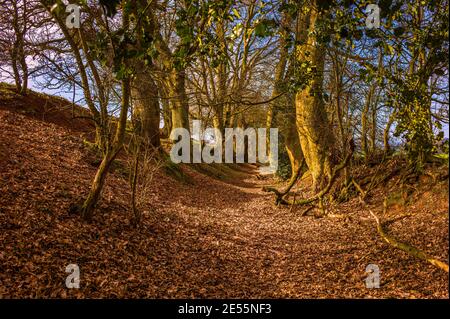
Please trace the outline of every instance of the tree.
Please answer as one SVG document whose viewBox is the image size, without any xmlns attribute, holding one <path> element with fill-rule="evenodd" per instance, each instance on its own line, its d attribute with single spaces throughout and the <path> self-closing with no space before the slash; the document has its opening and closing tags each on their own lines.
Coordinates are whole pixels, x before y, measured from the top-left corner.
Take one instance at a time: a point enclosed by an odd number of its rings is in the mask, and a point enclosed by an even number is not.
<svg viewBox="0 0 450 319">
<path fill-rule="evenodd" d="M 2 51 L 1 62 L 5 66 L 1 69 L 8 74 L 12 74 L 17 90 L 21 95 L 26 95 L 28 87 L 29 77 L 31 72 L 26 59 L 32 55 L 30 34 L 43 22 L 34 19 L 33 15 L 39 16 L 39 12 L 36 8 L 36 1 L 30 0 L 13 1 L 9 0 L 1 0 L 0 5 L 0 51 Z"/>
<path fill-rule="evenodd" d="M 83 86 L 84 97 L 93 116 L 100 139 L 99 143 L 103 153 L 103 158 L 93 180 L 89 194 L 81 205 L 74 206 L 75 210 L 79 211 L 85 220 L 92 220 L 94 209 L 100 197 L 110 166 L 122 148 L 125 134 L 130 103 L 131 85 L 131 69 L 129 55 L 129 46 L 131 39 L 129 35 L 130 27 L 130 13 L 127 6 L 127 1 L 120 2 L 124 9 L 119 26 L 114 32 L 109 29 L 107 17 L 99 14 L 99 8 L 84 5 L 84 8 L 89 14 L 90 23 L 96 22 L 101 31 L 100 40 L 96 42 L 92 40 L 92 36 L 95 32 L 88 33 L 89 28 L 81 28 L 76 31 L 70 29 L 66 26 L 64 17 L 65 7 L 60 3 L 53 3 L 48 1 L 41 2 L 52 16 L 63 33 L 65 38 L 68 43 L 75 58 Z M 111 118 L 108 113 L 109 92 L 106 83 L 101 79 L 99 62 L 109 65 L 114 71 L 114 79 L 120 83 L 120 114 L 113 126 L 115 131 L 112 137 L 109 131 Z M 97 93 L 97 101 L 93 101 L 93 95 L 91 91 L 88 74 L 92 75 L 94 87 Z M 86 38 L 89 34 L 91 36 L 89 44 Z M 100 110 L 97 109 L 95 102 L 99 104 Z M 95 56 L 91 55 L 94 51 Z"/>
<path fill-rule="evenodd" d="M 298 13 L 298 18 L 296 34 L 296 52 L 297 64 L 297 77 L 304 76 L 308 77 L 305 85 L 296 93 L 296 116 L 298 133 L 300 142 L 304 156 L 313 180 L 313 187 L 317 190 L 323 185 L 326 176 L 330 179 L 331 173 L 330 146 L 333 142 L 334 137 L 331 133 L 324 101 L 323 82 L 323 77 L 325 58 L 325 48 L 323 42 L 318 36 L 318 27 L 323 21 L 323 11 L 318 5 L 316 1 L 312 1 L 310 7 L 302 8 L 302 12 Z"/>
<path fill-rule="evenodd" d="M 159 131 L 160 117 L 159 90 L 154 77 L 155 65 L 154 60 L 152 56 L 146 57 L 145 53 L 151 47 L 152 43 L 147 36 L 153 34 L 153 25 L 145 16 L 147 9 L 147 1 L 141 1 L 134 2 L 133 13 L 136 18 L 134 27 L 136 35 L 135 51 L 140 53 L 132 60 L 134 74 L 131 86 L 132 101 L 134 106 L 134 115 L 136 122 L 136 128 L 137 132 L 144 140 L 145 144 L 157 149 L 160 145 L 160 136 Z M 142 56 L 146 58 L 142 61 Z"/>
</svg>

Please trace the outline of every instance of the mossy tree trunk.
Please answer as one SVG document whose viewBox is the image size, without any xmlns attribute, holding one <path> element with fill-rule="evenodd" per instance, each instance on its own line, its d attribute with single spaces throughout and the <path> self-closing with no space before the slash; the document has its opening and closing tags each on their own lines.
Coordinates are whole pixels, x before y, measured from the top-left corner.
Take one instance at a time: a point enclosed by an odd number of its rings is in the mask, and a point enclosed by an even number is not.
<svg viewBox="0 0 450 319">
<path fill-rule="evenodd" d="M 115 157 L 114 153 L 108 152 L 103 158 L 101 163 L 92 182 L 90 191 L 81 208 L 81 215 L 83 219 L 87 221 L 91 221 L 95 207 L 101 197 L 101 193 L 104 186 L 106 180 L 107 174 L 113 161 Z"/>
<path fill-rule="evenodd" d="M 177 128 L 184 128 L 190 131 L 189 120 L 189 107 L 188 98 L 186 93 L 185 80 L 185 70 L 173 70 L 167 80 L 167 84 L 169 96 L 171 113 L 171 117 L 172 129 Z"/>
<path fill-rule="evenodd" d="M 275 68 L 274 86 L 271 98 L 272 100 L 269 105 L 266 117 L 266 128 L 268 132 L 275 123 L 274 122 L 280 103 L 280 96 L 284 90 L 286 69 L 288 58 L 288 48 L 287 44 L 288 30 L 289 23 L 288 14 L 284 14 L 283 16 L 281 28 L 280 33 L 279 47 L 280 55 L 279 60 Z M 266 138 L 267 140 L 267 149 L 270 149 L 270 135 L 268 134 Z"/>
<path fill-rule="evenodd" d="M 307 84 L 305 88 L 297 92 L 295 101 L 296 109 L 296 120 L 300 143 L 305 159 L 313 180 L 313 187 L 317 192 L 331 174 L 330 146 L 333 142 L 333 136 L 331 128 L 328 123 L 327 114 L 323 97 L 323 75 L 325 56 L 325 48 L 318 40 L 315 33 L 316 30 L 315 25 L 321 18 L 321 13 L 312 7 L 309 13 L 299 18 L 300 20 L 297 32 L 301 44 L 297 45 L 296 50 L 296 56 L 299 63 L 307 62 L 315 69 L 310 80 Z"/>
<path fill-rule="evenodd" d="M 365 103 L 361 115 L 361 149 L 365 157 L 366 162 L 369 156 L 369 148 L 367 134 L 368 136 L 368 117 L 369 111 L 371 107 L 372 100 L 374 93 L 375 88 L 375 84 L 371 84 L 369 88 L 368 94 L 367 94 Z"/>
<path fill-rule="evenodd" d="M 112 142 L 111 147 L 106 150 L 101 163 L 92 182 L 90 191 L 81 208 L 81 217 L 87 221 L 91 221 L 93 215 L 94 209 L 100 199 L 101 193 L 105 183 L 107 175 L 112 163 L 122 148 L 124 139 L 130 101 L 131 87 L 129 78 L 122 79 L 121 111 L 118 121 L 113 142 Z"/>
<path fill-rule="evenodd" d="M 228 64 L 228 60 L 222 60 L 216 69 L 218 82 L 217 90 L 217 94 L 213 93 L 214 98 L 213 107 L 214 114 L 213 115 L 213 122 L 214 128 L 220 131 L 222 135 L 222 138 L 224 138 L 224 106 L 226 105 L 227 93 Z M 227 45 L 225 33 L 226 33 L 224 21 L 221 20 L 217 23 L 216 30 L 217 37 L 220 44 L 221 51 L 227 54 L 228 47 Z"/>
<path fill-rule="evenodd" d="M 286 130 L 285 139 L 285 148 L 289 157 L 291 166 L 291 178 L 294 178 L 300 168 L 301 162 L 303 159 L 303 155 L 298 135 L 297 130 L 295 123 L 295 119 L 291 120 L 293 121 L 288 121 Z"/>
<path fill-rule="evenodd" d="M 134 109 L 133 110 L 134 116 L 136 123 L 136 132 L 143 138 L 145 143 L 154 147 L 159 147 L 160 145 L 159 127 L 160 119 L 160 111 L 158 97 L 158 89 L 148 69 L 141 72 L 137 71 L 133 82 L 132 93 Z"/>
</svg>

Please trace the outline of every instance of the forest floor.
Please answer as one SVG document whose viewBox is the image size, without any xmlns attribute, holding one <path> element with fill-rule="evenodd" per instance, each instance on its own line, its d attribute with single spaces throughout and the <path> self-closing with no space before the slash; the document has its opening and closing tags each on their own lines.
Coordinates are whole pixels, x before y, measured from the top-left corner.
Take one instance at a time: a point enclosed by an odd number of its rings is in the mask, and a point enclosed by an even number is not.
<svg viewBox="0 0 450 319">
<path fill-rule="evenodd" d="M 328 217 L 300 216 L 301 207 L 275 207 L 273 195 L 261 191 L 262 186 L 276 181 L 257 178 L 256 168 L 248 165 L 237 167 L 225 178 L 212 178 L 186 165 L 182 168 L 188 179 L 183 183 L 159 171 L 155 173 L 143 210 L 142 226 L 136 230 L 129 225 L 130 212 L 129 203 L 130 194 L 125 167 L 117 164 L 110 175 L 92 223 L 83 222 L 79 216 L 69 214 L 69 206 L 87 194 L 91 180 L 96 170 L 96 163 L 83 141 L 90 133 L 87 124 L 74 124 L 69 120 L 62 121 L 56 106 L 45 114 L 29 111 L 30 105 L 15 99 L 7 99 L 4 95 L 0 97 L 0 298 L 103 298 L 107 297 L 148 298 L 448 298 L 448 273 L 392 247 L 383 242 L 369 213 L 356 197 L 338 205 L 330 205 Z M 449 233 L 448 228 L 448 180 L 436 181 L 423 177 L 409 194 L 406 201 L 392 201 L 386 213 L 382 209 L 383 196 L 395 194 L 397 185 L 383 185 L 368 196 L 368 204 L 388 225 L 389 233 L 402 241 L 412 244 L 448 264 Z M 65 288 L 67 264 L 78 264 L 82 280 L 80 289 Z M 376 264 L 380 270 L 381 288 L 368 290 L 365 285 L 367 264 Z M 296 190 L 302 194 L 300 185 Z"/>
</svg>

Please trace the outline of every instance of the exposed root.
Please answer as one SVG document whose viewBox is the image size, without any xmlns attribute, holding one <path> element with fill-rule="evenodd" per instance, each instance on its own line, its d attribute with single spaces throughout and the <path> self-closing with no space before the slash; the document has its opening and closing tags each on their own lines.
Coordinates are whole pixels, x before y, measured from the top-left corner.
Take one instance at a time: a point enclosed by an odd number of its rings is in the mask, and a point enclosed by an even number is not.
<svg viewBox="0 0 450 319">
<path fill-rule="evenodd" d="M 307 213 L 312 210 L 318 207 L 315 206 L 313 205 L 308 207 L 299 215 L 303 217 L 304 215 L 305 217 Z"/>
<path fill-rule="evenodd" d="M 291 189 L 295 184 L 299 177 L 305 163 L 306 162 L 303 158 L 297 170 L 292 176 L 289 183 L 285 189 L 283 190 L 279 190 L 275 188 L 271 187 L 263 187 L 262 190 L 266 192 L 272 192 L 276 195 L 275 204 L 275 205 L 284 204 L 288 204 L 284 201 L 283 197 L 287 194 L 288 194 Z M 294 200 L 295 202 L 295 197 Z"/>
<path fill-rule="evenodd" d="M 313 196 L 309 198 L 299 200 L 294 202 L 284 201 L 284 202 L 288 204 L 301 205 L 306 205 L 321 199 L 322 198 L 329 192 L 335 181 L 338 175 L 339 171 L 340 171 L 347 166 L 351 158 L 353 153 L 353 149 L 351 149 L 351 150 L 340 164 L 334 167 L 331 175 L 325 188 L 324 188 L 319 192 Z"/>
<path fill-rule="evenodd" d="M 449 273 L 449 266 L 445 263 L 438 260 L 430 256 L 424 252 L 415 247 L 405 243 L 400 242 L 390 235 L 386 233 L 380 220 L 369 208 L 368 210 L 369 212 L 375 220 L 377 227 L 378 232 L 385 242 L 396 248 L 400 249 L 413 256 L 428 262 L 437 267 Z"/>
<path fill-rule="evenodd" d="M 363 200 L 364 200 L 367 195 L 367 192 L 363 190 L 361 186 L 356 182 L 354 178 L 352 178 L 352 183 L 355 187 L 360 193 Z"/>
<path fill-rule="evenodd" d="M 395 248 L 402 250 L 411 255 L 418 258 L 428 262 L 437 267 L 449 273 L 449 266 L 445 263 L 438 260 L 430 256 L 424 252 L 417 248 L 408 244 L 399 241 L 387 233 L 386 232 L 380 220 L 372 210 L 367 207 L 367 204 L 363 197 L 366 193 L 360 188 L 361 195 L 360 200 L 363 205 L 366 206 L 369 212 L 374 219 L 376 223 L 378 232 L 384 241 L 389 244 Z M 387 206 L 385 199 L 384 206 L 384 212 L 386 212 Z"/>
</svg>

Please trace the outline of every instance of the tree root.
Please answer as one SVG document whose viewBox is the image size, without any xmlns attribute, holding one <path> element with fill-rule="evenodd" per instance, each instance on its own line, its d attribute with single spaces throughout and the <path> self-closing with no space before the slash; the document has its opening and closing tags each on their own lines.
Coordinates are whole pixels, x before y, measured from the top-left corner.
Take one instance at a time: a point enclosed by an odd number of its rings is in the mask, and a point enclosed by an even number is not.
<svg viewBox="0 0 450 319">
<path fill-rule="evenodd" d="M 360 185 L 356 182 L 354 178 L 352 178 L 352 183 L 355 187 L 361 194 L 363 200 L 365 200 L 365 196 L 366 197 L 368 192 L 364 191 Z"/>
<path fill-rule="evenodd" d="M 445 263 L 438 260 L 430 256 L 424 252 L 415 247 L 405 243 L 400 242 L 393 237 L 386 233 L 380 220 L 369 208 L 368 210 L 369 212 L 375 220 L 377 226 L 377 230 L 380 235 L 384 241 L 394 247 L 404 251 L 409 254 L 413 256 L 428 262 L 437 267 L 449 273 L 449 266 Z"/>
<path fill-rule="evenodd" d="M 331 175 L 325 188 L 324 188 L 313 196 L 309 198 L 304 199 L 289 201 L 283 198 L 294 184 L 297 178 L 293 178 L 285 191 L 281 192 L 273 188 L 266 187 L 262 189 L 267 192 L 274 192 L 277 197 L 276 200 L 276 205 L 282 204 L 285 205 L 307 205 L 319 200 L 319 207 L 323 213 L 324 212 L 323 203 L 323 199 L 325 195 L 329 192 L 335 181 L 338 175 L 339 171 L 347 166 L 353 154 L 354 148 L 354 144 L 352 139 L 349 140 L 349 151 L 342 162 L 338 165 L 333 168 Z M 306 160 L 303 159 L 299 169 L 299 173 L 300 172 Z M 303 216 L 310 210 L 306 210 L 302 215 Z"/>
<path fill-rule="evenodd" d="M 367 207 L 368 211 L 374 219 L 376 223 L 378 232 L 384 241 L 389 244 L 395 248 L 402 250 L 411 255 L 418 258 L 428 262 L 437 267 L 449 273 L 449 266 L 445 263 L 438 260 L 430 256 L 424 252 L 417 248 L 408 244 L 399 241 L 387 233 L 384 228 L 380 220 L 372 210 Z M 365 200 L 362 196 L 365 196 L 366 192 L 363 191 L 362 188 L 358 188 L 362 195 L 359 199 L 364 206 L 368 206 Z M 386 212 L 387 207 L 385 199 L 384 206 L 384 212 Z"/>
<path fill-rule="evenodd" d="M 303 158 L 298 168 L 296 171 L 292 176 L 287 187 L 283 190 L 279 190 L 275 188 L 271 187 L 263 187 L 262 190 L 266 192 L 272 192 L 274 193 L 276 197 L 275 201 L 275 205 L 283 204 L 287 204 L 287 202 L 282 198 L 287 194 L 288 194 L 291 189 L 300 176 L 300 174 L 302 170 L 305 163 L 306 162 Z"/>
<path fill-rule="evenodd" d="M 331 175 L 325 188 L 324 188 L 319 192 L 313 196 L 309 198 L 303 199 L 296 201 L 291 202 L 283 200 L 286 204 L 293 205 L 291 204 L 298 205 L 306 205 L 321 199 L 322 198 L 329 192 L 335 181 L 338 175 L 338 172 L 347 166 L 352 156 L 353 152 L 353 150 L 351 150 L 340 164 L 334 167 Z"/>
<path fill-rule="evenodd" d="M 300 215 L 301 217 L 306 216 L 307 213 L 312 210 L 318 207 L 315 206 L 314 205 L 307 207 Z"/>
</svg>

